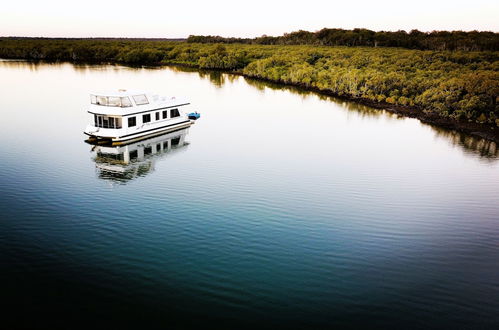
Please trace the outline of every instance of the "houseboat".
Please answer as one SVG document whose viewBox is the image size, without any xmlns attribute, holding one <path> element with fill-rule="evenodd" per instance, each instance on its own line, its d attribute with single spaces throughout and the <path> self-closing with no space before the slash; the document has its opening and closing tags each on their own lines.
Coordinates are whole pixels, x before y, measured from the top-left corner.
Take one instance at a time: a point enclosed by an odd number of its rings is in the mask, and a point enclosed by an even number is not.
<svg viewBox="0 0 499 330">
<path fill-rule="evenodd" d="M 185 110 L 190 105 L 186 99 L 160 96 L 140 91 L 134 91 L 121 89 L 115 91 L 90 93 L 90 99 L 91 103 L 88 112 L 91 116 L 91 123 L 86 128 L 84 132 L 92 140 L 120 143 L 144 138 L 150 135 L 156 135 L 189 127 L 194 121 L 190 119 L 191 114 Z"/>
<path fill-rule="evenodd" d="M 176 131 L 146 138 L 135 142 L 118 145 L 107 145 L 97 144 L 93 145 L 91 150 L 97 171 L 98 177 L 102 179 L 120 183 L 125 183 L 138 177 L 144 176 L 154 171 L 156 161 L 168 155 L 172 155 L 184 149 L 189 144 L 186 140 L 189 128 L 185 128 Z"/>
</svg>

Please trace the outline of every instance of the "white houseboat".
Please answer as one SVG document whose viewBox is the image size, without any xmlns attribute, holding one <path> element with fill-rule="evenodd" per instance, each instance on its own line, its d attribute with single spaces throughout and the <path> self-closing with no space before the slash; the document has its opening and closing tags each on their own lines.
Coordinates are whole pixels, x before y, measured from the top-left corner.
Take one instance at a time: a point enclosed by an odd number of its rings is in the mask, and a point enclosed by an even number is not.
<svg viewBox="0 0 499 330">
<path fill-rule="evenodd" d="M 188 117 L 196 113 L 189 114 L 184 110 L 190 103 L 184 99 L 172 97 L 164 97 L 139 91 L 132 91 L 121 89 L 120 90 L 109 92 L 96 92 L 90 94 L 91 104 L 87 112 L 92 115 L 92 123 L 87 126 L 84 133 L 90 137 L 90 140 L 101 140 L 116 143 L 143 138 L 146 136 L 160 134 L 188 127 L 194 122 Z"/>
</svg>

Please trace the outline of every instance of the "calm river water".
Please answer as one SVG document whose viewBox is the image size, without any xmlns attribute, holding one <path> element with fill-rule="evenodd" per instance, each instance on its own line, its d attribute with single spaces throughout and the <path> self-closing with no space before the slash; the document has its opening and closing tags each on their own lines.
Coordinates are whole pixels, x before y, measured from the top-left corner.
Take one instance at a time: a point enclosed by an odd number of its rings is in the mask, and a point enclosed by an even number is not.
<svg viewBox="0 0 499 330">
<path fill-rule="evenodd" d="M 499 326 L 499 160 L 496 145 L 354 104 L 226 74 L 163 68 L 133 68 L 105 65 L 37 64 L 4 60 L 0 64 L 0 160 L 0 288 L 3 304 L 1 324 L 11 327 L 66 327 L 99 325 L 188 328 L 263 328 L 378 327 L 382 328 L 491 327 Z M 126 165 L 106 163 L 85 140 L 82 130 L 90 119 L 86 112 L 89 91 L 112 88 L 142 89 L 168 95 L 186 96 L 203 116 L 188 130 L 143 143 L 171 143 L 171 150 L 150 155 L 142 162 Z"/>
</svg>

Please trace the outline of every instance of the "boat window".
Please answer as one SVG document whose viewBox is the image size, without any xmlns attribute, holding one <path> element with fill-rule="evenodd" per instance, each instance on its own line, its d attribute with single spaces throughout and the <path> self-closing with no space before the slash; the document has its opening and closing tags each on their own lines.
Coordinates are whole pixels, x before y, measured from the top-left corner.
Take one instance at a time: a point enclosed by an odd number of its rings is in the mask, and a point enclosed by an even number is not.
<svg viewBox="0 0 499 330">
<path fill-rule="evenodd" d="M 117 129 L 121 129 L 122 127 L 122 118 L 118 117 L 115 117 L 115 128 Z"/>
<path fill-rule="evenodd" d="M 108 103 L 107 97 L 103 96 L 98 96 L 96 97 L 97 99 L 96 104 L 99 105 L 105 105 L 105 107 Z"/>
<path fill-rule="evenodd" d="M 138 151 L 136 150 L 132 151 L 131 152 L 130 150 L 129 155 L 130 160 L 134 160 L 138 158 Z"/>
<path fill-rule="evenodd" d="M 146 147 L 144 149 L 144 155 L 148 155 L 152 153 L 152 147 L 150 146 Z"/>
<path fill-rule="evenodd" d="M 132 117 L 128 118 L 128 127 L 131 127 L 136 126 L 136 117 Z"/>
<path fill-rule="evenodd" d="M 145 94 L 140 94 L 142 95 L 138 95 L 132 96 L 132 97 L 137 105 L 149 104 L 147 103 L 149 103 L 147 98 Z"/>
<path fill-rule="evenodd" d="M 97 105 L 105 106 L 126 107 L 130 107 L 133 105 L 128 97 L 117 97 L 109 96 L 111 97 L 103 96 L 91 95 L 91 103 Z"/>
<path fill-rule="evenodd" d="M 151 116 L 150 114 L 146 114 L 144 115 L 143 116 L 143 123 L 147 123 L 151 121 Z"/>
<path fill-rule="evenodd" d="M 108 106 L 121 106 L 121 102 L 120 97 L 108 97 Z"/>
<path fill-rule="evenodd" d="M 177 109 L 171 109 L 170 112 L 170 117 L 172 118 L 180 116 L 179 110 Z"/>
<path fill-rule="evenodd" d="M 108 128 L 115 128 L 115 118 L 111 117 L 108 117 L 103 120 L 106 121 L 107 119 L 108 123 Z"/>
<path fill-rule="evenodd" d="M 131 107 L 132 105 L 132 104 L 129 98 L 127 97 L 121 97 L 121 107 Z"/>
<path fill-rule="evenodd" d="M 166 142 L 163 142 L 163 149 L 166 150 L 168 149 L 168 141 L 164 141 Z"/>
<path fill-rule="evenodd" d="M 122 119 L 119 117 L 110 117 L 102 115 L 94 115 L 94 119 L 95 125 L 96 127 L 107 128 L 114 128 L 118 129 L 122 128 Z"/>
<path fill-rule="evenodd" d="M 160 152 L 161 150 L 161 143 L 158 143 L 156 146 L 156 152 Z"/>
<path fill-rule="evenodd" d="M 160 113 L 158 112 L 156 112 L 155 116 L 156 120 L 159 120 L 160 118 Z"/>
<path fill-rule="evenodd" d="M 162 118 L 165 119 L 167 118 L 167 114 L 168 112 L 169 111 L 166 110 L 162 111 Z"/>
</svg>

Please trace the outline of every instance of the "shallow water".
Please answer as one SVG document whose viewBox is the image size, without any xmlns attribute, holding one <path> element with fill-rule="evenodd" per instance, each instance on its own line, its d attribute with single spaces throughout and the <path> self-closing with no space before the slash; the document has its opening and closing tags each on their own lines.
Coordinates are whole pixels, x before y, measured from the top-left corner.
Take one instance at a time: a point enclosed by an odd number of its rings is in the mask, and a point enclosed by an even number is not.
<svg viewBox="0 0 499 330">
<path fill-rule="evenodd" d="M 335 325 L 343 327 L 491 327 L 499 325 L 499 164 L 496 144 L 358 105 L 232 75 L 170 68 L 134 68 L 106 65 L 38 64 L 4 60 L 0 64 L 0 138 L 0 209 L 1 293 L 8 306 L 2 320 L 21 327 L 136 324 L 145 327 L 278 327 L 327 328 Z M 127 165 L 107 164 L 81 133 L 90 119 L 86 111 L 89 90 L 111 88 L 147 89 L 165 95 L 187 96 L 202 118 L 187 131 L 143 143 L 170 143 L 170 149 L 153 153 L 140 162 Z M 176 146 L 171 146 L 174 138 L 181 138 Z"/>
</svg>

